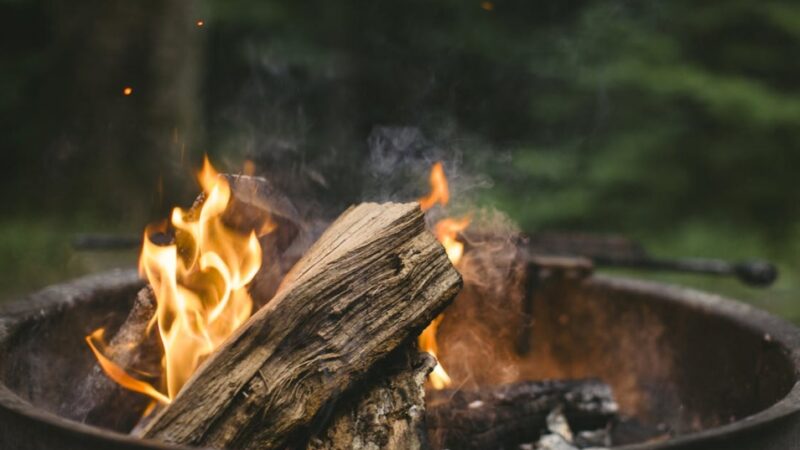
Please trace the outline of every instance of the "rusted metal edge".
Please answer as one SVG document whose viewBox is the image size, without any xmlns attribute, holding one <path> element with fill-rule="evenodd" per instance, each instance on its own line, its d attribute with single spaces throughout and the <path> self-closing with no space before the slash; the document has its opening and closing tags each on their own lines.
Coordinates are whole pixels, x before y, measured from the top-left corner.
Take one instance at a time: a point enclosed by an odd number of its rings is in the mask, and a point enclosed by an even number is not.
<svg viewBox="0 0 800 450">
<path fill-rule="evenodd" d="M 791 417 L 800 417 L 800 328 L 780 318 L 762 310 L 733 299 L 688 288 L 649 281 L 600 275 L 595 275 L 580 282 L 584 289 L 599 289 L 611 294 L 615 291 L 646 295 L 649 302 L 676 303 L 694 310 L 723 318 L 747 330 L 763 335 L 784 352 L 794 369 L 795 383 L 782 399 L 766 409 L 728 424 L 696 432 L 679 435 L 660 443 L 642 443 L 616 447 L 615 450 L 666 450 L 676 448 L 732 448 L 728 446 L 716 446 L 715 441 L 724 438 L 726 443 L 735 438 L 737 434 L 755 431 L 759 428 L 772 425 L 779 420 Z"/>
<path fill-rule="evenodd" d="M 83 277 L 69 282 L 51 286 L 13 301 L 0 307 L 0 346 L 4 346 L 20 327 L 31 321 L 35 321 L 50 317 L 83 303 L 89 303 L 103 297 L 102 292 L 115 293 L 130 291 L 133 296 L 144 284 L 134 269 L 119 269 Z M 163 450 L 189 450 L 188 447 L 171 445 L 151 440 L 145 440 L 127 435 L 69 420 L 34 406 L 0 383 L 0 416 L 17 416 L 16 420 L 20 423 L 24 420 L 35 422 L 41 429 L 41 433 L 51 433 L 55 436 L 63 436 L 86 443 L 87 448 L 99 448 L 110 443 L 117 444 L 119 448 Z"/>
</svg>

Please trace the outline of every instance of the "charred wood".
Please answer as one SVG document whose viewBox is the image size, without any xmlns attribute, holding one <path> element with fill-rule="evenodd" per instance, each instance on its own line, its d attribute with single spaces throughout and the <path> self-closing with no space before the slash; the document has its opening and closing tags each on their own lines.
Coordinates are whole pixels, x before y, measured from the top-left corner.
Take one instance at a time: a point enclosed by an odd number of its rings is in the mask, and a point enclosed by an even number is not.
<svg viewBox="0 0 800 450">
<path fill-rule="evenodd" d="M 366 389 L 360 386 L 335 405 L 333 414 L 326 428 L 308 443 L 307 449 L 312 450 L 350 449 L 355 450 L 417 450 L 427 448 L 427 438 L 425 426 L 425 399 L 424 384 L 427 376 L 436 365 L 435 358 L 418 350 L 415 342 L 403 345 L 367 376 L 371 381 Z"/>
<path fill-rule="evenodd" d="M 426 415 L 428 434 L 433 448 L 456 448 L 460 449 L 513 448 L 517 445 L 536 441 L 547 427 L 547 417 L 553 411 L 560 408 L 573 432 L 604 428 L 617 412 L 617 406 L 607 385 L 597 380 L 582 380 L 522 382 L 470 391 L 443 390 L 430 391 Z"/>
</svg>

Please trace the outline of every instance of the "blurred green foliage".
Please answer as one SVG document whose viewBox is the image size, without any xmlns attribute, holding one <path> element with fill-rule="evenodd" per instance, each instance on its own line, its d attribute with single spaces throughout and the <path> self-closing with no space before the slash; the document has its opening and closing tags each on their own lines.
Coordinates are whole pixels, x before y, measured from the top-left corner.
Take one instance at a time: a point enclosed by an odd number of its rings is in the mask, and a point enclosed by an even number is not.
<svg viewBox="0 0 800 450">
<path fill-rule="evenodd" d="M 148 2 L 133 15 L 122 0 L 76 4 L 63 1 L 3 0 L 0 5 L 14 13 L 0 45 L 0 130 L 7 144 L 2 154 L 4 166 L 14 168 L 0 183 L 14 198 L 1 206 L 5 215 L 0 271 L 8 274 L 4 282 L 45 283 L 52 279 L 37 273 L 60 273 L 73 256 L 57 244 L 69 230 L 48 220 L 135 232 L 175 203 L 187 203 L 193 189 L 186 175 L 205 150 L 227 170 L 236 170 L 245 158 L 255 161 L 261 171 L 305 186 L 298 191 L 338 207 L 358 199 L 363 191 L 362 164 L 368 157 L 366 138 L 375 125 L 413 125 L 452 154 L 464 172 L 487 174 L 492 186 L 479 192 L 476 200 L 507 212 L 526 230 L 552 229 L 623 233 L 644 241 L 655 255 L 732 258 L 762 257 L 778 261 L 784 273 L 779 285 L 766 291 L 749 290 L 729 281 L 695 277 L 657 276 L 745 298 L 798 320 L 792 300 L 800 294 L 800 208 L 796 172 L 800 164 L 800 59 L 800 4 L 790 0 L 667 1 L 495 0 L 488 9 L 481 1 L 445 0 L 306 1 L 206 0 L 184 9 L 166 6 L 180 1 Z M 196 52 L 191 70 L 199 80 L 194 91 L 157 90 L 171 74 L 163 53 Z M 193 108 L 159 114 L 165 102 L 193 95 Z M 118 86 L 135 83 L 134 97 L 121 98 Z M 80 32 L 82 25 L 110 21 L 107 27 Z M 87 53 L 104 61 L 99 75 Z M 174 35 L 163 31 L 188 26 L 193 30 Z M 206 25 L 191 28 L 198 18 Z M 127 45 L 97 44 L 121 41 Z"/>
</svg>

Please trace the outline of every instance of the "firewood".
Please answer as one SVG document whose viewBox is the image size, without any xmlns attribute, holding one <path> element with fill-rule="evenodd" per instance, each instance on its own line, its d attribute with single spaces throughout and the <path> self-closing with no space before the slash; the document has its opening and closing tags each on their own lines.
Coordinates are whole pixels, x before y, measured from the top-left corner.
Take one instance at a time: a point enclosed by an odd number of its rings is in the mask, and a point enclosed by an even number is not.
<svg viewBox="0 0 800 450">
<path fill-rule="evenodd" d="M 461 278 L 450 263 L 442 247 L 426 228 L 423 215 L 418 204 L 382 204 L 366 203 L 349 209 L 334 222 L 288 274 L 275 298 L 253 316 L 204 363 L 174 400 L 150 425 L 144 436 L 168 442 L 221 448 L 264 449 L 290 446 L 297 442 L 321 411 L 347 389 L 363 381 L 369 370 L 403 342 L 414 337 L 451 302 L 461 286 Z"/>
<path fill-rule="evenodd" d="M 334 413 L 326 428 L 308 443 L 307 450 L 417 450 L 427 448 L 427 438 L 424 420 L 425 402 L 424 382 L 437 363 L 432 356 L 418 350 L 415 341 L 401 347 L 369 374 L 369 387 L 358 386 L 334 407 Z"/>
<path fill-rule="evenodd" d="M 426 415 L 428 434 L 433 448 L 485 449 L 490 448 L 515 448 L 518 444 L 535 442 L 546 427 L 548 414 L 560 407 L 573 431 L 578 431 L 603 428 L 617 412 L 617 406 L 607 385 L 597 380 L 584 380 L 523 382 L 468 391 L 448 390 L 432 391 L 428 393 L 429 397 Z"/>
<path fill-rule="evenodd" d="M 66 403 L 70 406 L 64 409 L 64 414 L 74 420 L 126 432 L 132 428 L 149 402 L 148 398 L 126 390 L 107 377 L 98 364 L 95 364 L 87 376 L 74 391 L 73 399 Z M 160 360 L 163 353 L 156 328 L 148 331 L 148 324 L 155 313 L 156 307 L 154 294 L 148 286 L 140 291 L 126 320 L 108 342 L 104 355 L 122 368 L 140 373 L 158 374 L 160 370 Z"/>
</svg>

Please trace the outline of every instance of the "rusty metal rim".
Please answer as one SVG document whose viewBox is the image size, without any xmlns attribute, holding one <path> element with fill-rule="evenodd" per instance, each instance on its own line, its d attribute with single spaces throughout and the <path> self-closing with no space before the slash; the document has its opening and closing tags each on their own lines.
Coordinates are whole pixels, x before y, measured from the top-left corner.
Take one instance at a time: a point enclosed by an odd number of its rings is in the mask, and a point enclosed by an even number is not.
<svg viewBox="0 0 800 450">
<path fill-rule="evenodd" d="M 608 276 L 596 275 L 583 281 L 584 287 L 648 295 L 649 301 L 673 303 L 703 312 L 711 312 L 755 333 L 764 334 L 769 333 L 772 339 L 784 349 L 795 370 L 795 384 L 785 397 L 767 409 L 729 424 L 675 437 L 666 442 L 655 444 L 636 444 L 614 448 L 621 450 L 664 450 L 688 444 L 698 444 L 737 433 L 751 431 L 777 420 L 800 412 L 800 344 L 800 329 L 784 320 L 758 309 L 734 300 L 696 290 L 653 282 Z M 57 313 L 74 304 L 92 300 L 87 294 L 98 288 L 109 290 L 138 286 L 142 284 L 135 270 L 115 270 L 81 278 L 42 290 L 0 308 L 0 343 L 10 336 L 18 324 Z M 190 447 L 172 445 L 138 438 L 72 421 L 37 408 L 18 396 L 0 382 L 0 408 L 69 433 L 74 433 L 124 444 L 157 450 L 186 450 Z"/>
<path fill-rule="evenodd" d="M 49 287 L 24 297 L 0 308 L 0 344 L 13 334 L 15 326 L 23 323 L 56 314 L 73 305 L 91 301 L 93 296 L 87 295 L 103 288 L 108 291 L 129 287 L 137 287 L 144 284 L 135 270 L 114 270 L 86 276 L 69 282 Z M 188 450 L 189 447 L 174 445 L 151 440 L 147 440 L 69 420 L 44 410 L 35 407 L 17 395 L 0 382 L 0 408 L 69 433 L 82 435 L 112 442 L 156 450 Z"/>
<path fill-rule="evenodd" d="M 800 412 L 800 351 L 800 328 L 776 316 L 736 300 L 688 288 L 648 281 L 599 275 L 595 275 L 585 283 L 613 292 L 614 290 L 644 294 L 648 295 L 648 301 L 674 303 L 702 312 L 712 313 L 756 334 L 767 335 L 783 349 L 794 370 L 795 383 L 787 394 L 780 400 L 766 409 L 731 423 L 688 434 L 679 435 L 660 443 L 645 443 L 614 447 L 617 450 L 665 450 L 692 444 L 710 443 L 719 438 L 729 438 L 741 433 L 752 431 Z"/>
</svg>

